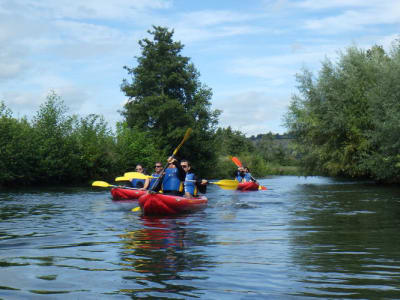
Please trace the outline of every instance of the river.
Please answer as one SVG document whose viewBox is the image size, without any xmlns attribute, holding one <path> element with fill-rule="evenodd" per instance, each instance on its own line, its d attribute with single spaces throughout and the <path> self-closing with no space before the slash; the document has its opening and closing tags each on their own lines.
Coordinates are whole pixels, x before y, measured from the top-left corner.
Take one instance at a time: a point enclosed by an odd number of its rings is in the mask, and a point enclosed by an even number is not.
<svg viewBox="0 0 400 300">
<path fill-rule="evenodd" d="M 54 188 L 0 190 L 0 298 L 7 299 L 313 299 L 400 299 L 400 188 L 378 186 L 370 182 L 351 181 L 320 177 L 277 176 L 260 180 L 268 191 L 242 192 L 223 190 L 212 184 L 208 189 L 209 204 L 206 209 L 188 215 L 166 218 L 147 218 L 131 211 L 135 204 L 112 202 L 108 188 Z"/>
</svg>

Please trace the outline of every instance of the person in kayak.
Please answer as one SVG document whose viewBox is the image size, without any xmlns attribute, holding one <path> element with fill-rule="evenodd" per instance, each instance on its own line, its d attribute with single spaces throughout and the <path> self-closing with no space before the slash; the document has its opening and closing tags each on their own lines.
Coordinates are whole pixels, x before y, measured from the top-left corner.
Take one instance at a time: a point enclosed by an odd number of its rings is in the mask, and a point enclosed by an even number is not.
<svg viewBox="0 0 400 300">
<path fill-rule="evenodd" d="M 145 183 L 143 189 L 152 189 L 156 182 L 158 177 L 159 177 L 162 175 L 163 167 L 161 162 L 156 162 L 154 166 L 155 170 L 151 175 L 154 178 L 149 179 L 149 178 L 145 180 Z"/>
<path fill-rule="evenodd" d="M 248 182 L 252 181 L 256 182 L 256 181 L 252 176 L 248 167 L 244 167 L 245 177 L 244 175 L 244 179 L 245 181 L 243 182 Z"/>
<path fill-rule="evenodd" d="M 187 160 L 181 160 L 180 165 L 181 163 L 181 167 L 185 170 L 186 174 L 185 180 L 184 183 L 184 196 L 188 198 L 196 197 L 198 194 L 198 192 L 205 194 L 208 181 L 204 179 L 199 180 L 192 170 L 190 162 Z"/>
<path fill-rule="evenodd" d="M 180 164 L 179 160 L 176 157 L 172 156 L 167 159 L 168 165 L 162 174 L 161 179 L 159 179 L 156 186 L 151 187 L 151 191 L 155 191 L 156 192 L 162 190 L 163 194 L 170 195 L 174 195 L 183 196 L 183 182 L 185 179 L 186 174 Z"/>
<path fill-rule="evenodd" d="M 145 181 L 144 179 L 139 179 L 133 178 L 131 181 L 131 183 L 132 187 L 137 188 L 139 189 L 144 187 Z M 136 172 L 144 174 L 144 169 L 142 165 L 141 164 L 137 164 L 135 170 Z"/>
<path fill-rule="evenodd" d="M 239 183 L 246 182 L 245 179 L 246 174 L 244 168 L 241 166 L 239 166 L 237 170 L 237 171 L 234 172 L 234 176 L 235 178 Z"/>
</svg>

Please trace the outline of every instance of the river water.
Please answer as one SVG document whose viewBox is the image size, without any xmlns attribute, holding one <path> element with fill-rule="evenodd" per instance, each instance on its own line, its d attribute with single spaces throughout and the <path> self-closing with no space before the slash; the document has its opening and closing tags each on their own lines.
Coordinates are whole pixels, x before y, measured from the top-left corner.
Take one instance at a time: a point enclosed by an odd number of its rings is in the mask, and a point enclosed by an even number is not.
<svg viewBox="0 0 400 300">
<path fill-rule="evenodd" d="M 400 188 L 378 186 L 367 182 L 335 180 L 331 178 L 279 176 L 260 180 L 267 187 L 268 191 L 246 192 L 223 190 L 213 185 L 208 188 L 209 206 L 204 210 L 184 216 L 165 218 L 147 218 L 130 211 L 136 204 L 112 202 L 108 189 L 80 188 L 51 188 L 36 190 L 0 190 L 0 298 L 5 299 L 310 299 L 400 299 Z"/>
</svg>

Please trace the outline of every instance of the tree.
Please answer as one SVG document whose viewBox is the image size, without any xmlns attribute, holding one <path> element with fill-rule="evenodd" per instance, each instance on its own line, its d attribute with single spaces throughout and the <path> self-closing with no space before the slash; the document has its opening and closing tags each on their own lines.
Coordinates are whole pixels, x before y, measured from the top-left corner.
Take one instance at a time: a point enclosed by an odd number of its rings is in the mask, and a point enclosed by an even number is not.
<svg viewBox="0 0 400 300">
<path fill-rule="evenodd" d="M 24 185 L 29 184 L 35 180 L 35 175 L 38 163 L 35 153 L 38 145 L 34 143 L 31 139 L 34 133 L 28 122 L 25 118 L 18 120 L 12 117 L 12 112 L 7 108 L 3 102 L 0 102 L 0 185 L 9 185 L 13 184 Z"/>
<path fill-rule="evenodd" d="M 33 127 L 35 134 L 31 139 L 39 145 L 35 152 L 39 160 L 38 171 L 36 181 L 40 183 L 54 183 L 67 182 L 80 170 L 79 157 L 79 151 L 76 142 L 72 136 L 73 130 L 73 124 L 77 117 L 67 115 L 67 108 L 61 98 L 52 91 L 47 97 L 45 103 L 40 106 L 39 110 L 33 120 Z"/>
<path fill-rule="evenodd" d="M 312 74 L 306 70 L 298 77 L 300 94 L 293 97 L 286 119 L 287 126 L 296 140 L 296 152 L 301 157 L 303 166 L 310 174 L 324 174 L 336 176 L 367 177 L 386 181 L 399 180 L 400 170 L 400 156 L 398 150 L 398 135 L 400 112 L 398 105 L 399 86 L 397 79 L 399 75 L 398 48 L 389 57 L 381 46 L 374 46 L 366 51 L 351 47 L 341 54 L 336 65 L 328 60 L 324 62 L 318 78 L 313 78 Z"/>
<path fill-rule="evenodd" d="M 173 41 L 174 30 L 170 31 L 166 28 L 153 26 L 153 31 L 148 31 L 153 37 L 153 41 L 146 38 L 138 42 L 143 54 L 137 58 L 138 64 L 135 68 L 124 67 L 132 77 L 132 83 L 125 79 L 121 86 L 122 91 L 130 98 L 121 113 L 124 117 L 128 126 L 148 133 L 161 151 L 171 153 L 182 138 L 186 129 L 192 127 L 193 133 L 190 139 L 180 153 L 189 159 L 195 164 L 201 161 L 201 165 L 204 170 L 211 168 L 215 161 L 215 146 L 214 133 L 220 111 L 211 109 L 211 102 L 212 93 L 211 89 L 201 83 L 199 79 L 200 74 L 191 62 L 189 58 L 181 55 L 183 44 Z"/>
</svg>

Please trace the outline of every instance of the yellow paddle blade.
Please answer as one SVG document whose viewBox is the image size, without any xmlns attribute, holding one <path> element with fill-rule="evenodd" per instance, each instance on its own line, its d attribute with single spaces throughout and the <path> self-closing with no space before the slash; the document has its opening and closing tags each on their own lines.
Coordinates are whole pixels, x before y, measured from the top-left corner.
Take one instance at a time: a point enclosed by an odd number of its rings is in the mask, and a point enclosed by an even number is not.
<svg viewBox="0 0 400 300">
<path fill-rule="evenodd" d="M 130 178 L 123 176 L 115 178 L 115 181 L 130 181 Z"/>
<path fill-rule="evenodd" d="M 173 155 L 177 155 L 176 154 L 181 147 L 184 143 L 189 137 L 192 131 L 192 128 L 188 128 L 186 131 L 186 132 L 182 141 L 181 142 L 174 151 L 173 154 Z"/>
<path fill-rule="evenodd" d="M 108 182 L 101 181 L 96 181 L 92 183 L 92 186 L 101 187 L 110 187 L 113 186 L 107 183 Z"/>
<path fill-rule="evenodd" d="M 136 212 L 141 210 L 139 205 L 138 207 L 136 207 L 130 210 L 133 212 Z"/>
<path fill-rule="evenodd" d="M 128 180 L 130 180 L 134 178 L 137 179 L 142 179 L 153 178 L 150 176 L 146 175 L 142 173 L 136 172 L 129 172 L 125 173 L 123 177 L 128 178 Z"/>
<path fill-rule="evenodd" d="M 239 181 L 233 180 L 224 179 L 216 182 L 211 182 L 209 183 L 215 184 L 224 189 L 230 189 L 234 190 L 237 189 L 239 183 L 237 182 Z"/>
</svg>

